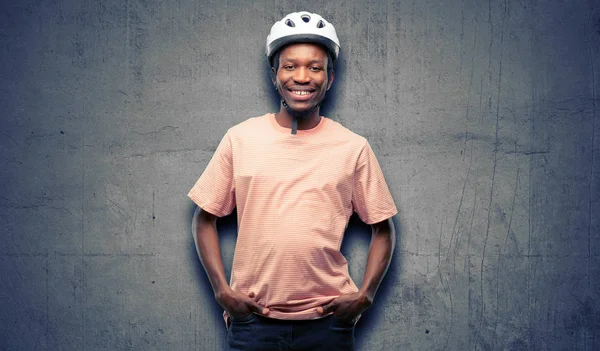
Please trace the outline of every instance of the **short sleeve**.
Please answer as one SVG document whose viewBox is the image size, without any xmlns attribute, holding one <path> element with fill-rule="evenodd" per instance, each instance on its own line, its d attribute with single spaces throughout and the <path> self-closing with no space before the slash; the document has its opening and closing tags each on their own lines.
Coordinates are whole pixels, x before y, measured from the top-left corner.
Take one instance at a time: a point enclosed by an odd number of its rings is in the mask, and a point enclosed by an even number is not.
<svg viewBox="0 0 600 351">
<path fill-rule="evenodd" d="M 386 182 L 378 162 L 368 142 L 366 142 L 358 158 L 354 175 L 353 183 L 352 202 L 353 208 L 363 222 L 367 224 L 374 224 L 385 220 L 395 215 L 397 210 Z"/>
<path fill-rule="evenodd" d="M 221 141 L 208 165 L 202 174 L 188 194 L 188 197 L 202 209 L 218 217 L 229 215 L 233 210 L 235 206 L 235 189 L 233 173 L 233 162 L 231 140 L 228 132 Z"/>
</svg>

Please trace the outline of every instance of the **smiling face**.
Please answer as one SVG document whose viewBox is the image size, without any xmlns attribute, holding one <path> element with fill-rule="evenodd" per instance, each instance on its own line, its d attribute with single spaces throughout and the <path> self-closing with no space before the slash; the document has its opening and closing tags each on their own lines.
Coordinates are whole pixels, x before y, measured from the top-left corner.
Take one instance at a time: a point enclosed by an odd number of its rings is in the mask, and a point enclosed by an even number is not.
<svg viewBox="0 0 600 351">
<path fill-rule="evenodd" d="M 279 64 L 276 72 L 275 84 L 281 96 L 288 105 L 291 110 L 300 114 L 304 114 L 315 111 L 324 98 L 327 91 L 333 81 L 333 74 L 328 80 L 327 72 L 328 56 L 325 50 L 319 45 L 307 43 L 299 43 L 289 45 L 282 49 L 279 55 Z"/>
</svg>

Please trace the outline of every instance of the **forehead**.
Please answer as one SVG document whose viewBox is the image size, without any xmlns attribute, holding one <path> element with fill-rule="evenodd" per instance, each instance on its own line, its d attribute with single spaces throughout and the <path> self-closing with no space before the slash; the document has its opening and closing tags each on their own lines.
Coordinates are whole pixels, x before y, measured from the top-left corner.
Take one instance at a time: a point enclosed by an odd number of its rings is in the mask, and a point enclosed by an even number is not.
<svg viewBox="0 0 600 351">
<path fill-rule="evenodd" d="M 297 60 L 300 59 L 326 61 L 327 59 L 327 54 L 324 48 L 318 44 L 308 43 L 295 43 L 285 46 L 281 51 L 280 56 L 280 60 L 286 59 L 290 60 L 293 59 Z"/>
</svg>

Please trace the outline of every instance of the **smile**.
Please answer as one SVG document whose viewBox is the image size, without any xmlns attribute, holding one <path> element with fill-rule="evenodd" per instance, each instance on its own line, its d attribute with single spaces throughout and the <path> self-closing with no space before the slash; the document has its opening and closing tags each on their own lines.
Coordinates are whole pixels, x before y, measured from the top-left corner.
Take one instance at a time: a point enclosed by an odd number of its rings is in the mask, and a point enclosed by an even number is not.
<svg viewBox="0 0 600 351">
<path fill-rule="evenodd" d="M 296 90 L 292 90 L 291 93 L 297 95 L 302 96 L 311 94 L 311 92 L 309 91 Z"/>
</svg>

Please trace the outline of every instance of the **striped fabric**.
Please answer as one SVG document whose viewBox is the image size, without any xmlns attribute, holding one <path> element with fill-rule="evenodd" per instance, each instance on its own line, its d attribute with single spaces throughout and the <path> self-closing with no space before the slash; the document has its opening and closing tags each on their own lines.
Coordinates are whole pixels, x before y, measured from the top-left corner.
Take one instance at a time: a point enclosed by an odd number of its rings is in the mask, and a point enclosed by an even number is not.
<svg viewBox="0 0 600 351">
<path fill-rule="evenodd" d="M 238 234 L 230 282 L 232 289 L 247 294 L 253 293 L 258 303 L 269 308 L 269 317 L 281 319 L 311 319 L 320 317 L 315 309 L 342 294 L 354 292 L 358 290 L 348 273 L 347 261 L 340 252 L 343 235 L 350 216 L 355 210 L 364 223 L 371 224 L 391 218 L 397 211 L 375 156 L 366 139 L 350 131 L 335 121 L 322 117 L 318 126 L 309 130 L 299 130 L 295 136 L 277 123 L 273 113 L 249 119 L 231 128 L 225 135 L 207 167 L 188 195 L 202 209 L 219 217 L 229 215 L 237 205 L 238 223 Z"/>
</svg>

